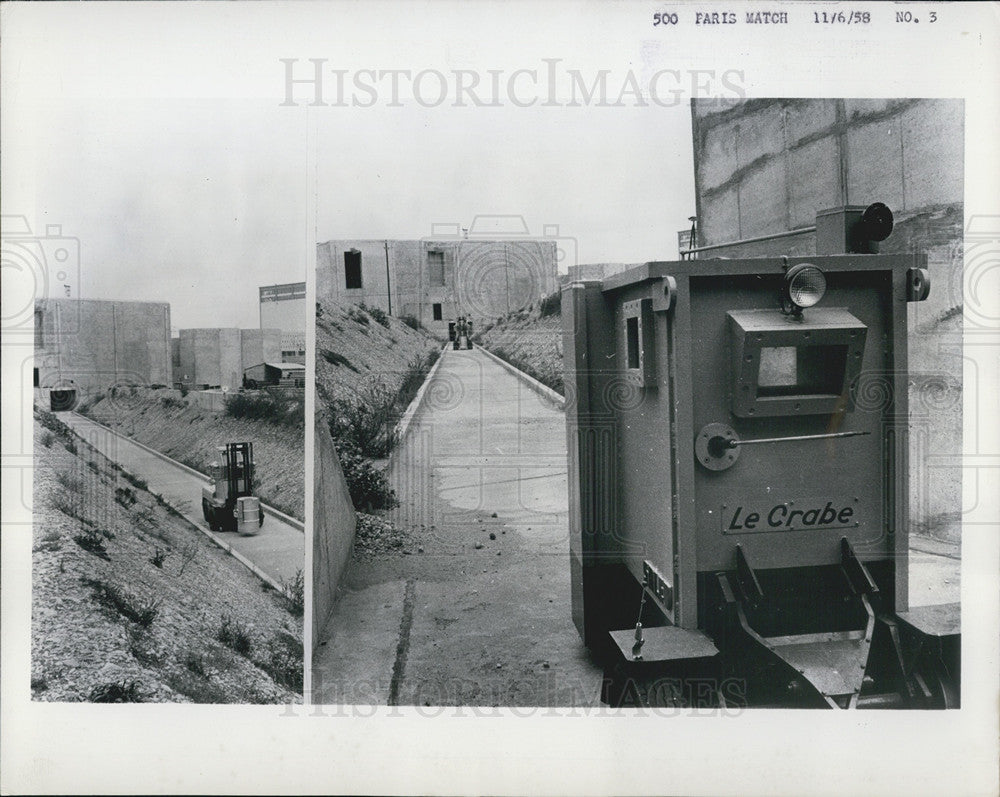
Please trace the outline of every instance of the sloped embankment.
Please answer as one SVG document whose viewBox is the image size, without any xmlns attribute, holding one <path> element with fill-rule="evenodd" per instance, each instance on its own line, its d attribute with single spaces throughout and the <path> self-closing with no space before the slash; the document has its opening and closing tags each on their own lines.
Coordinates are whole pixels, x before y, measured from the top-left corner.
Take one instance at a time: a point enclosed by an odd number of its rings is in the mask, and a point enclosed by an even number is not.
<svg viewBox="0 0 1000 797">
<path fill-rule="evenodd" d="M 524 309 L 507 315 L 494 324 L 489 324 L 475 336 L 473 341 L 559 393 L 564 393 L 563 380 L 562 323 L 560 308 L 560 293 L 556 292 Z"/>
<path fill-rule="evenodd" d="M 33 526 L 31 698 L 44 701 L 249 703 L 281 703 L 302 700 L 302 605 L 265 586 L 248 570 L 145 489 L 144 483 L 117 467 L 47 413 L 36 417 Z"/>
<path fill-rule="evenodd" d="M 316 336 L 316 426 L 318 435 L 330 435 L 331 425 L 336 428 L 335 447 L 355 508 L 359 509 L 353 548 L 355 557 L 376 550 L 399 549 L 403 535 L 385 520 L 369 513 L 392 506 L 393 498 L 381 464 L 393 445 L 392 431 L 438 355 L 443 342 L 422 329 L 415 329 L 398 319 L 364 306 L 317 303 Z M 318 443 L 315 487 L 318 500 L 336 501 L 335 485 L 322 483 L 317 477 L 323 470 Z M 353 536 L 355 529 L 329 529 L 330 534 Z M 318 583 L 329 574 L 313 574 Z"/>
<path fill-rule="evenodd" d="M 210 463 L 217 458 L 216 447 L 229 442 L 253 442 L 259 495 L 264 502 L 299 519 L 304 519 L 304 434 L 302 425 L 290 426 L 262 419 L 236 418 L 198 406 L 190 397 L 180 398 L 176 391 L 138 388 L 118 388 L 114 394 L 101 397 L 97 402 L 81 408 L 82 413 L 107 426 L 205 474 Z"/>
<path fill-rule="evenodd" d="M 343 305 L 317 302 L 316 335 L 316 375 L 317 407 L 328 407 L 334 399 L 351 399 L 363 396 L 373 385 L 382 384 L 391 392 L 397 391 L 405 379 L 412 363 L 426 359 L 430 353 L 440 348 L 443 343 L 425 331 L 411 328 L 397 318 L 369 312 L 356 305 Z"/>
</svg>

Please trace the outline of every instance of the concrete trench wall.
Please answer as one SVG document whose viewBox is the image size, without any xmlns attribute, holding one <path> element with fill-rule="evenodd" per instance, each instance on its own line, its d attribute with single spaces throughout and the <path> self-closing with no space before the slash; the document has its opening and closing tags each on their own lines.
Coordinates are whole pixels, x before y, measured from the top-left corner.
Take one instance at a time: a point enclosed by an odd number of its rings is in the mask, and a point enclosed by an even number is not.
<svg viewBox="0 0 1000 797">
<path fill-rule="evenodd" d="M 356 529 L 356 517 L 347 486 L 325 419 L 318 415 L 315 426 L 315 459 L 313 513 L 313 606 L 312 625 L 313 641 L 317 641 L 331 613 L 336 600 L 339 583 L 350 557 Z"/>
</svg>

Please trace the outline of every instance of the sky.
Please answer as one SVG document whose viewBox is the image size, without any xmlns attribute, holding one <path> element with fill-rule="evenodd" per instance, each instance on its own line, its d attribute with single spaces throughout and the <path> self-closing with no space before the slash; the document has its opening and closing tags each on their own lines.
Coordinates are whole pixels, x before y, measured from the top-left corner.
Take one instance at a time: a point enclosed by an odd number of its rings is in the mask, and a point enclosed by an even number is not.
<svg viewBox="0 0 1000 797">
<path fill-rule="evenodd" d="M 558 226 L 559 236 L 569 239 L 578 263 L 642 261 L 677 257 L 677 231 L 689 227 L 688 217 L 695 212 L 690 109 L 686 103 L 670 108 L 550 108 L 372 109 L 352 114 L 371 131 L 364 151 L 352 151 L 353 125 L 331 125 L 330 135 L 321 138 L 318 166 L 317 232 L 321 241 L 339 238 L 418 238 L 431 235 L 434 225 L 470 226 L 475 216 L 522 215 L 530 234 L 541 235 L 548 224 Z"/>
<path fill-rule="evenodd" d="M 4 73 L 23 77 L 5 96 L 3 159 L 3 215 L 23 216 L 35 236 L 44 238 L 51 224 L 79 243 L 79 273 L 50 283 L 50 296 L 68 291 L 83 298 L 170 302 L 172 327 L 258 326 L 258 286 L 304 280 L 314 263 L 314 244 L 336 238 L 421 238 L 441 223 L 470 227 L 475 216 L 521 215 L 531 235 L 557 231 L 572 262 L 632 262 L 676 257 L 676 234 L 695 210 L 688 101 L 662 85 L 667 102 L 636 107 L 630 100 L 611 107 L 627 73 L 648 76 L 658 50 L 636 49 L 634 60 L 602 57 L 598 41 L 556 48 L 544 35 L 527 35 L 515 45 L 499 37 L 477 48 L 466 39 L 461 15 L 443 16 L 435 44 L 416 34 L 404 43 L 339 37 L 315 39 L 308 24 L 270 17 L 266 3 L 238 14 L 255 22 L 243 31 L 229 24 L 228 9 L 210 8 L 217 24 L 198 24 L 176 9 L 160 37 L 149 36 L 161 7 L 80 10 L 64 7 L 58 16 L 39 11 L 28 20 L 7 13 Z M 351 82 L 362 68 L 428 70 L 452 80 L 453 69 L 472 70 L 487 84 L 486 69 L 501 71 L 500 108 L 459 103 L 454 84 L 446 86 L 447 100 L 438 103 L 433 79 L 403 89 L 399 108 L 383 81 L 370 108 Z M 346 70 L 348 89 L 363 102 L 331 107 L 310 107 L 310 86 L 300 87 L 290 104 L 281 57 L 295 58 L 295 77 L 309 76 L 309 57 L 325 58 L 326 92 L 333 93 L 332 68 Z M 541 107 L 550 89 L 533 87 L 524 76 L 511 88 L 514 70 L 546 71 L 545 57 L 559 61 L 561 107 Z M 568 69 L 578 70 L 585 88 L 605 70 L 610 73 L 606 106 L 570 102 Z M 288 29 L 284 45 L 261 38 L 268 28 Z"/>
<path fill-rule="evenodd" d="M 31 211 L 5 203 L 4 214 L 21 211 L 35 235 L 44 237 L 50 225 L 61 226 L 61 235 L 79 239 L 78 295 L 83 298 L 170 302 L 173 328 L 259 325 L 257 287 L 306 279 L 307 181 L 303 148 L 289 145 L 302 135 L 302 119 L 255 102 L 130 100 L 112 105 L 79 99 L 69 104 L 37 106 L 29 127 L 34 131 L 25 160 L 32 164 L 34 205 Z M 62 285 L 52 284 L 53 295 L 61 295 Z"/>
</svg>

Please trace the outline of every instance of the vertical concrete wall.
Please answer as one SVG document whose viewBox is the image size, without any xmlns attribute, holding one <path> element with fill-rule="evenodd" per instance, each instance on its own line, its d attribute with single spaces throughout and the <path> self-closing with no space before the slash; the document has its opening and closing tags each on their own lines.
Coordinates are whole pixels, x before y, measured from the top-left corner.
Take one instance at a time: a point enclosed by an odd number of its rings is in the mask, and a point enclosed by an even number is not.
<svg viewBox="0 0 1000 797">
<path fill-rule="evenodd" d="M 272 363 L 277 363 L 281 362 L 282 331 L 278 329 L 244 329 L 240 331 L 241 347 L 241 364 L 240 368 L 241 378 L 243 371 L 252 366 L 267 362 Z"/>
<path fill-rule="evenodd" d="M 41 387 L 73 384 L 84 390 L 101 390 L 116 384 L 169 385 L 172 380 L 169 304 L 159 303 L 64 299 L 46 299 L 36 301 L 36 363 Z"/>
<path fill-rule="evenodd" d="M 442 333 L 447 331 L 447 322 L 464 313 L 481 323 L 524 307 L 557 289 L 557 241 L 527 238 L 506 240 L 486 239 L 366 240 L 329 241 L 317 245 L 317 297 L 343 303 L 362 303 L 389 311 L 390 302 L 393 315 L 412 315 L 428 328 Z M 360 252 L 362 264 L 362 288 L 347 290 L 344 268 L 344 253 L 352 250 Z M 444 284 L 432 284 L 431 253 L 441 253 L 444 266 Z M 434 304 L 441 304 L 441 319 L 433 320 Z"/>
<path fill-rule="evenodd" d="M 305 364 L 305 335 L 307 314 L 305 296 L 305 282 L 280 285 L 263 286 L 259 288 L 260 329 L 280 329 L 279 353 L 273 361 L 293 362 Z M 245 368 L 255 364 L 244 359 Z"/>
<path fill-rule="evenodd" d="M 911 512 L 916 530 L 956 537 L 961 503 L 961 470 L 953 465 L 962 453 L 962 294 L 964 135 L 964 105 L 960 99 L 759 99 L 720 108 L 717 103 L 692 101 L 692 120 L 699 246 L 718 244 L 812 226 L 816 211 L 841 205 L 866 205 L 879 200 L 892 208 L 896 223 L 892 235 L 879 246 L 883 253 L 921 251 L 928 255 L 932 286 L 928 301 L 909 305 L 911 444 Z M 776 240 L 715 249 L 700 256 L 814 255 L 815 236 L 809 233 Z"/>
<path fill-rule="evenodd" d="M 334 605 L 341 577 L 349 559 L 355 535 L 356 517 L 342 470 L 335 451 L 326 420 L 321 416 L 317 416 L 314 433 L 315 445 L 314 493 L 313 508 L 313 602 L 312 631 L 314 642 L 318 641 Z"/>
<path fill-rule="evenodd" d="M 205 328 L 180 330 L 177 345 L 175 381 L 191 386 L 205 385 L 233 390 L 242 386 L 242 376 L 245 369 L 263 362 L 280 362 L 282 333 L 276 329 Z"/>
<path fill-rule="evenodd" d="M 225 387 L 233 388 L 241 385 L 242 370 L 241 339 L 240 330 L 235 328 L 200 328 L 179 330 L 180 368 L 185 383 L 194 386 Z"/>
<path fill-rule="evenodd" d="M 220 387 L 231 389 L 238 389 L 242 384 L 242 339 L 241 330 L 236 328 L 224 328 L 219 330 L 219 345 L 221 378 Z"/>
</svg>

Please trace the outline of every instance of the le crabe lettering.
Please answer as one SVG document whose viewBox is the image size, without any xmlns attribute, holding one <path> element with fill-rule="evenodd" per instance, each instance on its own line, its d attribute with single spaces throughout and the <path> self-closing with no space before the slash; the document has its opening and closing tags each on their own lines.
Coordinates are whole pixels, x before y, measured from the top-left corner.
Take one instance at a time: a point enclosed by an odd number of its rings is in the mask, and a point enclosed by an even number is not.
<svg viewBox="0 0 1000 797">
<path fill-rule="evenodd" d="M 846 526 L 853 524 L 854 508 L 850 506 L 841 507 L 828 500 L 823 507 L 816 506 L 805 509 L 793 509 L 790 504 L 783 503 L 777 504 L 765 511 L 747 510 L 742 506 L 737 506 L 730 519 L 727 531 L 774 529 L 812 528 Z"/>
</svg>

